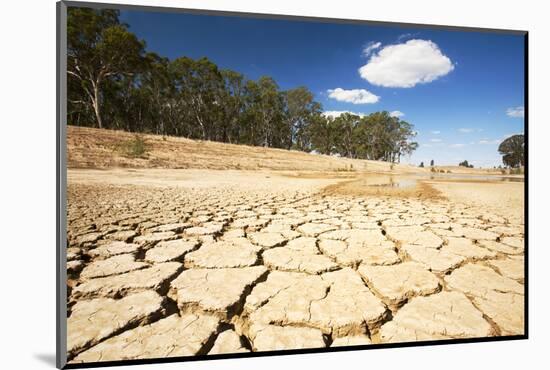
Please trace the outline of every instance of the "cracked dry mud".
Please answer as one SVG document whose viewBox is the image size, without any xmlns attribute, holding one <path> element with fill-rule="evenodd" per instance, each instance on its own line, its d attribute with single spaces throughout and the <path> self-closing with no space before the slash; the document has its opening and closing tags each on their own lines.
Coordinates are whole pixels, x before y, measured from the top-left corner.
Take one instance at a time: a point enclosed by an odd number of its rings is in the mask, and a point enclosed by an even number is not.
<svg viewBox="0 0 550 370">
<path fill-rule="evenodd" d="M 317 187 L 297 185 L 282 189 L 268 185 L 173 187 L 70 183 L 68 189 L 68 357 L 71 362 L 86 362 L 357 345 L 378 343 L 523 334 L 524 288 L 523 221 L 477 207 L 447 200 L 369 196 L 324 195 Z"/>
</svg>

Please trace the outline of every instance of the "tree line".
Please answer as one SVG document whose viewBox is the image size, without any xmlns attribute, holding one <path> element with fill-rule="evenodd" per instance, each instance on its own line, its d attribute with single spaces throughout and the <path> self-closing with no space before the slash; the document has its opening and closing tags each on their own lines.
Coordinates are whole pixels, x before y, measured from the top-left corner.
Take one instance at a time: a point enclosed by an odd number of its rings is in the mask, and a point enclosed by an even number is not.
<svg viewBox="0 0 550 370">
<path fill-rule="evenodd" d="M 348 157 L 399 162 L 402 155 L 410 155 L 419 145 L 412 140 L 416 134 L 412 125 L 384 111 L 361 116 L 346 113 L 336 117 L 325 116 L 320 103 L 314 100 L 314 94 L 304 86 L 282 91 L 272 77 L 264 76 L 252 81 L 239 72 L 221 68 L 206 58 L 194 59 L 184 56 L 171 60 L 146 50 L 145 42 L 137 38 L 119 18 L 119 12 L 115 10 L 97 10 L 85 8 L 69 8 L 67 30 L 68 124 L 179 136 L 194 139 L 307 151 Z"/>
</svg>

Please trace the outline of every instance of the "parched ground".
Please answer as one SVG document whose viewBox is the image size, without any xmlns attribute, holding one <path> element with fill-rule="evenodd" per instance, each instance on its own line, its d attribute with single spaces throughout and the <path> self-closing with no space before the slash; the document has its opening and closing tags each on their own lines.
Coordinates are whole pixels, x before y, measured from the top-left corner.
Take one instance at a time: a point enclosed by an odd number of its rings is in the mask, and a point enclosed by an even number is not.
<svg viewBox="0 0 550 370">
<path fill-rule="evenodd" d="M 283 176 L 274 172 L 190 170 L 68 170 L 68 355 L 71 362 L 85 362 L 305 348 L 522 334 L 524 329 L 524 237 L 522 184 L 492 184 L 486 196 L 468 197 L 448 182 L 432 185 L 442 195 L 432 197 L 414 193 L 410 196 L 340 192 L 333 190 L 342 179 L 319 176 Z M 475 193 L 477 184 L 459 184 Z M 512 192 L 518 196 L 498 207 Z"/>
</svg>

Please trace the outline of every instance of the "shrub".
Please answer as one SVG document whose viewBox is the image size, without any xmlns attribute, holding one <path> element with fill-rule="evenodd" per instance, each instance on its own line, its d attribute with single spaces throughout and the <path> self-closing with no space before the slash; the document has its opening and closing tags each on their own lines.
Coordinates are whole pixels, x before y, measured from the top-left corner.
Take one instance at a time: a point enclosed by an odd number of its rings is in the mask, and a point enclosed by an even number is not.
<svg viewBox="0 0 550 370">
<path fill-rule="evenodd" d="M 127 157 L 134 158 L 143 158 L 148 151 L 147 145 L 144 138 L 140 134 L 136 134 L 133 139 L 126 140 L 118 144 L 118 149 L 121 154 Z"/>
</svg>

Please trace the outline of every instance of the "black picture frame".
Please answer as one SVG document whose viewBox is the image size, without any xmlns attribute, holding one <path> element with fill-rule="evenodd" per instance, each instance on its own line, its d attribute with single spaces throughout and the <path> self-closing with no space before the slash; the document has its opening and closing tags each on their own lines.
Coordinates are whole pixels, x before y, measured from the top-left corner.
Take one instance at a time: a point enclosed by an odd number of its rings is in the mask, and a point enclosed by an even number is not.
<svg viewBox="0 0 550 370">
<path fill-rule="evenodd" d="M 213 10 L 88 2 L 60 1 L 57 5 L 57 49 L 56 80 L 57 84 L 56 111 L 57 131 L 56 154 L 56 307 L 56 367 L 62 369 L 69 369 L 181 362 L 273 356 L 350 351 L 457 344 L 524 340 L 529 338 L 529 219 L 529 99 L 528 95 L 529 87 L 528 55 L 529 51 L 529 32 L 525 30 L 500 29 L 465 27 L 431 24 L 406 23 L 352 19 L 343 19 L 276 14 L 269 14 Z M 524 255 L 525 259 L 524 270 L 524 334 L 516 335 L 460 339 L 451 339 L 349 346 L 284 350 L 257 352 L 205 355 L 147 359 L 125 360 L 84 363 L 68 363 L 66 358 L 67 316 L 66 258 L 67 240 L 66 214 L 67 210 L 67 168 L 66 145 L 67 91 L 66 76 L 67 72 L 66 51 L 67 47 L 66 34 L 67 7 L 76 7 L 163 12 L 268 19 L 370 25 L 462 31 L 521 35 L 524 39 L 524 105 L 525 109 L 524 126 L 525 150 L 524 213 L 525 226 L 524 235 Z"/>
</svg>

